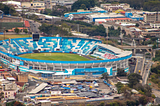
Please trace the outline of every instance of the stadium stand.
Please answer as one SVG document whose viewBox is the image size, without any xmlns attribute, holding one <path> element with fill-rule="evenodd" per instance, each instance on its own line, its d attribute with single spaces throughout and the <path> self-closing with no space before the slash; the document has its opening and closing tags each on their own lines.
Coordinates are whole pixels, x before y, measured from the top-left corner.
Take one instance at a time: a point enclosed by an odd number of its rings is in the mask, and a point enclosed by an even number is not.
<svg viewBox="0 0 160 106">
<path fill-rule="evenodd" d="M 40 37 L 39 41 L 35 41 L 34 42 L 32 38 L 19 38 L 7 40 L 0 41 L 1 45 L 0 46 L 0 57 L 1 61 L 5 64 L 9 64 L 10 67 L 15 69 L 19 67 L 20 71 L 28 72 L 28 71 L 37 73 L 38 72 L 49 71 L 62 72 L 59 74 L 68 75 L 98 75 L 108 71 L 109 75 L 114 75 L 116 72 L 117 68 L 124 68 L 127 73 L 129 69 L 128 63 L 128 59 L 132 56 L 132 52 L 128 51 L 124 51 L 115 47 L 108 45 L 102 44 L 101 40 L 89 39 L 80 38 L 64 37 Z M 85 61 L 57 61 L 41 60 L 31 59 L 19 57 L 17 55 L 28 53 L 34 53 L 34 51 L 43 52 L 50 52 L 71 53 L 75 53 L 81 55 L 91 55 L 95 57 L 101 58 L 101 60 Z"/>
</svg>

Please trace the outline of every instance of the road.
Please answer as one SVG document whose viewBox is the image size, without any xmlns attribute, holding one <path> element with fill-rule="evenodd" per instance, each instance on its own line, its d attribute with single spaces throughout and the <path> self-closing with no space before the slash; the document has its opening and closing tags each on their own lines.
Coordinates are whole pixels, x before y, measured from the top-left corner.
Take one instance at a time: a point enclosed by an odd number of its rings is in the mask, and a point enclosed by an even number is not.
<svg viewBox="0 0 160 106">
<path fill-rule="evenodd" d="M 28 20 L 30 25 L 30 32 L 35 33 L 39 33 L 40 32 L 38 28 L 39 28 L 40 25 L 41 27 L 41 24 L 37 22 L 35 22 L 32 20 Z"/>
<path fill-rule="evenodd" d="M 143 85 L 147 84 L 147 80 L 150 73 L 150 69 L 152 65 L 152 61 L 148 61 L 148 62 L 145 66 L 144 71 L 142 77 L 142 85 Z"/>
<path fill-rule="evenodd" d="M 157 90 L 152 88 L 152 91 L 155 96 L 160 98 L 160 90 Z"/>
<path fill-rule="evenodd" d="M 142 71 L 144 70 L 142 70 L 144 65 L 143 58 L 142 57 L 138 57 L 137 59 L 135 68 L 134 73 L 140 74 L 139 71 L 139 70 Z"/>
<path fill-rule="evenodd" d="M 31 90 L 35 88 L 37 83 L 34 81 L 30 81 L 32 80 L 28 79 L 29 86 L 25 88 L 23 92 L 18 92 L 16 95 L 16 97 L 17 99 L 22 101 L 23 100 L 23 96 L 26 96 L 28 92 L 32 91 Z"/>
</svg>

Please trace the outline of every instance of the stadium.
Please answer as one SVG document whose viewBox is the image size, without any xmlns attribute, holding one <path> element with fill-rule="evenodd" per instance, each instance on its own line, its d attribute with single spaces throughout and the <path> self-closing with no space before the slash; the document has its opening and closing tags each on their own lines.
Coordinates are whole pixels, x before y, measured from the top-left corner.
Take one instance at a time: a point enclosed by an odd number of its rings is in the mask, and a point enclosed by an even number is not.
<svg viewBox="0 0 160 106">
<path fill-rule="evenodd" d="M 53 73 L 56 75 L 99 75 L 107 71 L 110 76 L 115 75 L 118 68 L 124 68 L 125 72 L 129 72 L 128 59 L 132 57 L 132 52 L 130 51 L 125 51 L 107 44 L 108 45 L 104 44 L 99 40 L 82 38 L 66 37 L 41 37 L 37 40 L 39 41 L 34 41 L 33 38 L 21 38 L 9 39 L 0 41 L 0 57 L 2 62 L 12 68 L 17 70 L 17 69 L 24 72 L 45 73 Z M 47 56 L 43 58 L 47 58 L 49 55 L 51 59 L 53 54 L 55 53 L 55 57 L 59 58 L 62 56 L 58 57 L 59 54 L 63 54 L 63 58 L 65 59 L 65 54 L 66 56 L 70 57 L 66 60 L 65 61 L 59 60 L 47 60 L 41 59 L 43 55 L 37 55 L 41 53 L 44 53 L 42 54 Z M 25 58 L 22 56 L 26 54 L 28 54 L 33 57 L 38 57 L 37 59 L 33 58 Z M 71 56 L 67 56 L 73 53 L 73 56 Z M 73 57 L 76 55 L 77 55 L 77 57 Z M 75 60 L 78 59 L 80 60 Z"/>
</svg>

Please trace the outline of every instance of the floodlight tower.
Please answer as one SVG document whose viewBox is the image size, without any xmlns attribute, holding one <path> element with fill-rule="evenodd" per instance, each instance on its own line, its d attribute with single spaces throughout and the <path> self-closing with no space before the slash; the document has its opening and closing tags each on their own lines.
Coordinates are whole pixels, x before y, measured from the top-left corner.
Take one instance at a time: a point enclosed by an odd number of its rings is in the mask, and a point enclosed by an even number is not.
<svg viewBox="0 0 160 106">
<path fill-rule="evenodd" d="M 0 10 L 0 32 L 3 32 L 2 23 L 3 15 L 3 11 Z"/>
<path fill-rule="evenodd" d="M 107 40 L 106 44 L 108 45 L 108 31 L 109 33 L 108 28 L 107 26 L 106 31 L 107 36 Z"/>
</svg>

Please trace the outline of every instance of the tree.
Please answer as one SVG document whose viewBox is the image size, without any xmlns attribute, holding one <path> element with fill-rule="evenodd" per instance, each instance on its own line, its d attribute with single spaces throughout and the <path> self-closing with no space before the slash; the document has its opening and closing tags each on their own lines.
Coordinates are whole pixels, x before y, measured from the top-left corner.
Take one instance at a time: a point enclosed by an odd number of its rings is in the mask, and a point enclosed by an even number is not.
<svg viewBox="0 0 160 106">
<path fill-rule="evenodd" d="M 144 106 L 149 102 L 148 98 L 145 96 L 143 96 L 139 98 L 139 103 L 143 105 Z"/>
<path fill-rule="evenodd" d="M 151 97 L 152 95 L 152 89 L 149 85 L 145 84 L 147 85 L 144 85 L 144 90 L 145 94 L 147 97 Z"/>
<path fill-rule="evenodd" d="M 21 31 L 16 27 L 14 30 L 17 34 Z"/>
<path fill-rule="evenodd" d="M 129 83 L 129 87 L 133 88 L 133 86 L 140 82 L 140 81 L 142 78 L 142 76 L 136 73 L 131 73 L 128 77 Z"/>
<path fill-rule="evenodd" d="M 125 86 L 120 82 L 119 81 L 116 85 L 118 93 L 121 93 L 122 86 L 123 87 Z"/>
<path fill-rule="evenodd" d="M 118 68 L 117 71 L 117 76 L 126 76 L 127 75 L 123 68 Z"/>
<path fill-rule="evenodd" d="M 25 32 L 27 34 L 29 32 L 27 31 L 29 30 L 25 29 L 22 31 Z"/>
<path fill-rule="evenodd" d="M 102 79 L 108 80 L 109 75 L 108 74 L 107 72 L 106 72 L 102 74 Z"/>
<path fill-rule="evenodd" d="M 85 4 L 81 4 L 81 7 L 80 8 L 85 10 L 86 9 L 86 5 Z"/>
<path fill-rule="evenodd" d="M 2 91 L 0 94 L 0 101 L 1 101 L 3 97 L 4 99 L 4 93 Z"/>
<path fill-rule="evenodd" d="M 13 102 L 9 102 L 5 105 L 8 106 L 25 106 L 25 105 L 18 101 L 11 101 Z"/>
<path fill-rule="evenodd" d="M 126 105 L 129 106 L 138 106 L 139 104 L 138 100 L 134 101 L 130 100 L 132 101 L 128 100 L 130 101 L 126 101 Z"/>
<path fill-rule="evenodd" d="M 112 27 L 108 27 L 109 32 L 108 30 L 108 36 L 117 36 L 117 38 L 120 34 L 120 30 L 121 31 L 120 27 L 117 29 L 114 28 L 114 26 L 110 26 Z"/>
<path fill-rule="evenodd" d="M 82 8 L 84 9 L 90 9 L 90 8 L 95 6 L 95 0 L 80 0 L 76 1 L 75 3 L 73 3 L 72 7 L 71 7 L 73 11 L 75 11 Z M 82 4 L 83 4 L 83 5 L 82 6 Z M 85 7 L 86 7 L 87 8 L 85 8 Z"/>
<path fill-rule="evenodd" d="M 139 27 L 139 24 L 137 22 L 135 26 L 138 27 Z"/>
<path fill-rule="evenodd" d="M 4 13 L 5 14 L 17 15 L 16 11 L 15 10 L 12 5 L 8 5 L 0 3 L 0 11 L 1 9 Z"/>
<path fill-rule="evenodd" d="M 131 89 L 127 86 L 125 86 L 121 88 L 121 92 L 122 92 L 124 97 L 126 98 L 130 98 L 131 96 Z"/>
</svg>

